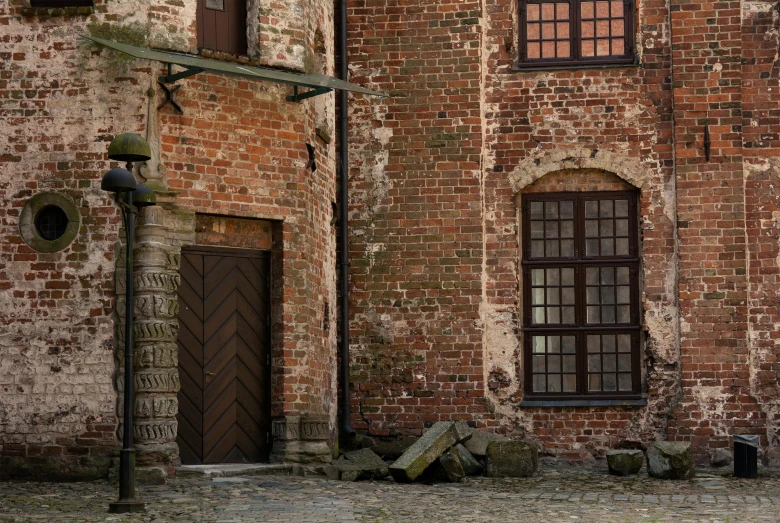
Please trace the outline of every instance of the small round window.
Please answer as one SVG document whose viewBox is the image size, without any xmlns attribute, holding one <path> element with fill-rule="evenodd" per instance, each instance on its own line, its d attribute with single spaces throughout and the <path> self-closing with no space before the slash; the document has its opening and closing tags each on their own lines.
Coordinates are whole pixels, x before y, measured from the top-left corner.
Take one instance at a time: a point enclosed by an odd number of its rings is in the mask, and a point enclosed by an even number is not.
<svg viewBox="0 0 780 523">
<path fill-rule="evenodd" d="M 60 238 L 65 234 L 69 220 L 63 209 L 55 205 L 50 205 L 43 208 L 36 214 L 34 222 L 35 228 L 39 236 L 48 241 L 54 241 Z"/>
<path fill-rule="evenodd" d="M 53 193 L 41 193 L 30 198 L 23 208 L 20 216 L 19 231 L 26 243 L 38 252 L 55 252 L 65 249 L 77 236 L 80 225 L 80 214 L 78 209 L 71 200 L 59 194 Z"/>
</svg>

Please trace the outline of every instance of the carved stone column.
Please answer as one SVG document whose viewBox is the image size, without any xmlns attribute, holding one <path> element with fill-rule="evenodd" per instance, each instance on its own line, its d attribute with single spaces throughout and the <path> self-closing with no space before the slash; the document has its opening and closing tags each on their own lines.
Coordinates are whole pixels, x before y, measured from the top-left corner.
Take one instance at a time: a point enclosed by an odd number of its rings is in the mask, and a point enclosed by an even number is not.
<svg viewBox="0 0 780 523">
<path fill-rule="evenodd" d="M 329 418 L 325 416 L 288 416 L 272 421 L 272 433 L 274 440 L 270 461 L 279 463 L 284 462 L 302 463 L 331 462 L 331 451 L 328 444 L 329 436 Z"/>
<path fill-rule="evenodd" d="M 170 467 L 179 463 L 176 415 L 178 411 L 177 393 L 179 388 L 177 336 L 178 326 L 178 302 L 176 294 L 180 279 L 178 272 L 180 249 L 171 245 L 170 231 L 165 224 L 165 208 L 151 207 L 143 210 L 137 227 L 134 254 L 134 313 L 135 317 L 134 336 L 134 443 L 137 450 L 137 463 L 139 467 Z M 118 296 L 124 296 L 124 277 L 118 273 Z M 121 403 L 123 386 L 121 371 L 118 375 L 119 402 Z M 119 367 L 123 360 L 123 339 L 119 339 Z M 124 311 L 124 303 L 120 297 L 117 310 Z"/>
</svg>

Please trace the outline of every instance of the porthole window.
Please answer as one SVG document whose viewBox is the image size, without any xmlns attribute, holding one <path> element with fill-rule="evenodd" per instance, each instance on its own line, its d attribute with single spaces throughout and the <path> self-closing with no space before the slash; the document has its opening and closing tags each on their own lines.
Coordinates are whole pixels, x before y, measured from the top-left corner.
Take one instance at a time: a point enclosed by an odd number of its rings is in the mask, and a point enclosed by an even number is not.
<svg viewBox="0 0 780 523">
<path fill-rule="evenodd" d="M 80 214 L 78 209 L 72 201 L 62 195 L 54 193 L 41 193 L 30 198 L 23 208 L 20 216 L 19 229 L 21 235 L 25 242 L 38 252 L 56 252 L 64 249 L 71 244 L 76 237 L 80 227 Z"/>
<path fill-rule="evenodd" d="M 36 231 L 40 237 L 48 241 L 54 241 L 59 239 L 65 234 L 69 221 L 63 209 L 55 205 L 49 205 L 40 210 L 35 217 L 34 223 Z"/>
</svg>

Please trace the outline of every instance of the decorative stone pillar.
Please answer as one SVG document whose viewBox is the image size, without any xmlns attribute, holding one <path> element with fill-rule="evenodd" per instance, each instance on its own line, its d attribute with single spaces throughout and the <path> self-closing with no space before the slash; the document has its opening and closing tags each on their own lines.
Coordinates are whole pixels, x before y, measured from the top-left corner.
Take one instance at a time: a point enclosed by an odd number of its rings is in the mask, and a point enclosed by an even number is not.
<svg viewBox="0 0 780 523">
<path fill-rule="evenodd" d="M 139 467 L 162 467 L 166 469 L 179 463 L 176 415 L 178 411 L 177 393 L 179 388 L 177 336 L 178 326 L 178 301 L 176 293 L 180 280 L 178 272 L 180 252 L 178 248 L 171 246 L 170 238 L 171 232 L 164 222 L 166 211 L 160 207 L 144 208 L 138 223 L 134 253 L 134 393 L 134 444 L 137 451 L 137 463 Z M 123 379 L 121 369 L 117 375 L 120 405 L 117 412 L 122 413 Z M 117 272 L 118 296 L 124 297 L 124 272 Z M 123 361 L 124 336 L 120 335 L 118 355 L 120 368 Z M 117 310 L 124 311 L 124 299 L 118 297 Z M 119 433 L 121 438 L 121 423 Z"/>
<path fill-rule="evenodd" d="M 329 436 L 329 416 L 287 416 L 272 421 L 272 434 L 274 439 L 270 461 L 276 463 L 286 462 L 302 463 L 331 462 L 331 451 L 328 444 Z"/>
</svg>

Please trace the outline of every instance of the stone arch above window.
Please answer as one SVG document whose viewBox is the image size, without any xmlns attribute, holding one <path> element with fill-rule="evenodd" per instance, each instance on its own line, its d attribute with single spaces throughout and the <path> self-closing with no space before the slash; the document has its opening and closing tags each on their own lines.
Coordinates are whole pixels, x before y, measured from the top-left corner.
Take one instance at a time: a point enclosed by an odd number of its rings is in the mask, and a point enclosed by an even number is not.
<svg viewBox="0 0 780 523">
<path fill-rule="evenodd" d="M 509 181 L 514 193 L 518 193 L 549 173 L 573 169 L 594 169 L 611 172 L 635 188 L 642 188 L 650 181 L 653 171 L 647 168 L 637 159 L 606 150 L 583 148 L 568 148 L 550 151 L 540 157 L 524 159 L 509 175 Z"/>
</svg>

